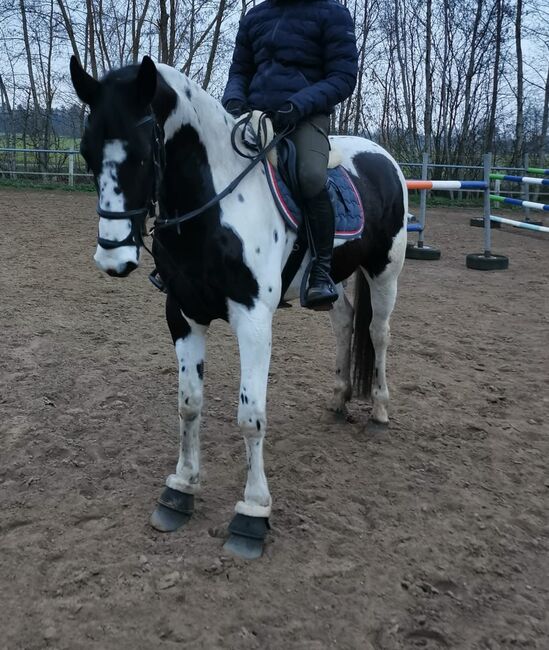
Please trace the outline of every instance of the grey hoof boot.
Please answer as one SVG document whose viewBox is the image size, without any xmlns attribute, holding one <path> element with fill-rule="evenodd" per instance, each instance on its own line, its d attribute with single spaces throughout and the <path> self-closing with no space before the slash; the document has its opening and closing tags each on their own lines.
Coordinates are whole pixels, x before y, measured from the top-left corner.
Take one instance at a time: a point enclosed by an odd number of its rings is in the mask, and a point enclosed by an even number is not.
<svg viewBox="0 0 549 650">
<path fill-rule="evenodd" d="M 172 532 L 178 529 L 188 522 L 192 516 L 194 509 L 194 496 L 166 487 L 158 500 L 156 507 L 151 516 L 150 522 L 153 527 L 161 532 Z"/>
<path fill-rule="evenodd" d="M 230 536 L 222 548 L 237 557 L 248 560 L 252 560 L 260 558 L 263 552 L 265 537 L 270 526 L 267 518 L 261 517 L 252 517 L 241 514 L 236 514 L 229 525 Z"/>
</svg>

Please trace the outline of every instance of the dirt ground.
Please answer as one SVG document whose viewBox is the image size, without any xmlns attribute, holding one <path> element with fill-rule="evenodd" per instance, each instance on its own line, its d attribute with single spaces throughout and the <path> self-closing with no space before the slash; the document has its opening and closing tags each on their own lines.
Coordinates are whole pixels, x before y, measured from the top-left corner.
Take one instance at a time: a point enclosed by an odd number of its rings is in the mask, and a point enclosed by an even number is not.
<svg viewBox="0 0 549 650">
<path fill-rule="evenodd" d="M 366 427 L 369 405 L 351 402 L 349 421 L 339 421 L 324 408 L 331 390 L 334 350 L 328 317 L 294 308 L 277 313 L 269 398 L 266 467 L 274 502 L 272 530 L 263 560 L 250 564 L 223 556 L 221 534 L 244 487 L 245 452 L 236 424 L 238 365 L 235 342 L 224 322 L 212 326 L 206 369 L 206 399 L 203 424 L 203 488 L 192 523 L 178 533 L 163 535 L 149 528 L 148 517 L 177 456 L 176 363 L 163 314 L 163 298 L 145 279 L 151 262 L 123 281 L 99 273 L 92 261 L 97 223 L 91 194 L 0 190 L 0 499 L 0 648 L 5 649 L 86 649 L 225 648 L 398 650 L 407 648 L 489 650 L 504 648 L 549 648 L 549 444 L 548 237 L 509 229 L 493 232 L 493 251 L 510 255 L 509 271 L 485 273 L 465 269 L 464 254 L 481 251 L 481 231 L 468 225 L 471 211 L 430 209 L 427 241 L 443 249 L 440 262 L 407 261 L 401 278 L 388 365 L 392 422 L 386 432 Z"/>
</svg>

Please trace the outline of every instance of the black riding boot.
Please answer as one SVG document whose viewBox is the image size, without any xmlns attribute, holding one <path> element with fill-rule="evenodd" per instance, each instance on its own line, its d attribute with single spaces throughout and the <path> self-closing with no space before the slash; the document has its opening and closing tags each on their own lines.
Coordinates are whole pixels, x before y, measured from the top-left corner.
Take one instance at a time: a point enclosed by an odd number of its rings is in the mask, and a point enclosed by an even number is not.
<svg viewBox="0 0 549 650">
<path fill-rule="evenodd" d="M 332 205 L 327 189 L 325 187 L 320 193 L 306 202 L 306 215 L 310 228 L 316 255 L 310 274 L 309 284 L 304 297 L 303 307 L 321 311 L 331 310 L 332 303 L 338 298 L 337 290 L 330 276 L 334 234 L 335 230 L 335 223 Z"/>
</svg>

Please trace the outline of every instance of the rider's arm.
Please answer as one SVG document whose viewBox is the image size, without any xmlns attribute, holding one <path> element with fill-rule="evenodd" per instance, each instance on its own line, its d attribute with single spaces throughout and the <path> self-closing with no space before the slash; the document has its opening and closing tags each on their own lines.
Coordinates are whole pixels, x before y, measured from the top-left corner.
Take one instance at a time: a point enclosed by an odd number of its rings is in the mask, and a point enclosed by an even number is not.
<svg viewBox="0 0 549 650">
<path fill-rule="evenodd" d="M 355 88 L 358 70 L 358 57 L 354 24 L 348 9 L 342 5 L 338 4 L 334 6 L 334 13 L 326 17 L 323 27 L 324 67 L 324 78 L 316 83 L 304 88 L 293 95 L 289 99 L 297 108 L 302 117 L 316 113 L 330 113 L 335 106 L 350 96 Z"/>
</svg>

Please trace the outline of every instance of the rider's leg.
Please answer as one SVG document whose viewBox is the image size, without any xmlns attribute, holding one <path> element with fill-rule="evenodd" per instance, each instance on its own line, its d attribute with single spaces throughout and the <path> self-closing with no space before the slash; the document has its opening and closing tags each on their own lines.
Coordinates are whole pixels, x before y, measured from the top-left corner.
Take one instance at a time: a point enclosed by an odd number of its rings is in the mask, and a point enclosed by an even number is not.
<svg viewBox="0 0 549 650">
<path fill-rule="evenodd" d="M 314 309 L 330 309 L 333 302 L 337 299 L 338 295 L 330 276 L 334 231 L 335 227 L 333 209 L 326 186 L 327 180 L 327 169 L 330 149 L 328 139 L 329 115 L 315 115 L 301 122 L 290 136 L 296 148 L 298 179 L 301 193 L 316 253 L 316 257 L 311 270 L 308 289 L 306 293 L 304 306 Z"/>
</svg>

